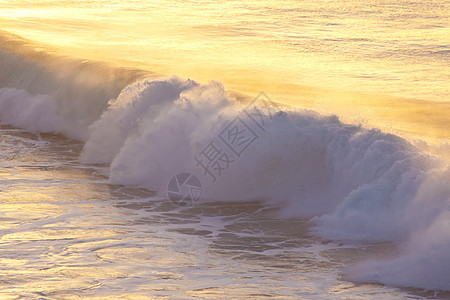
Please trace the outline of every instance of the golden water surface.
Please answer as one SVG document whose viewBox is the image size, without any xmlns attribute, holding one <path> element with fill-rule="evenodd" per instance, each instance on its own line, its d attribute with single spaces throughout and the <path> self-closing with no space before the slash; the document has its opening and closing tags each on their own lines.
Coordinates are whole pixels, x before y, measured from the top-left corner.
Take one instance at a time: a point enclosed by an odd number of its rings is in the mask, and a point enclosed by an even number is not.
<svg viewBox="0 0 450 300">
<path fill-rule="evenodd" d="M 445 143 L 450 137 L 449 81 L 450 77 L 450 3 L 446 1 L 333 1 L 329 0 L 317 1 L 181 1 L 177 0 L 135 1 L 104 0 L 90 1 L 0 1 L 0 28 L 18 35 L 49 46 L 55 51 L 76 57 L 141 68 L 164 76 L 175 75 L 204 82 L 214 79 L 223 82 L 228 90 L 252 97 L 263 90 L 277 101 L 313 109 L 326 114 L 338 114 L 344 121 L 377 127 L 413 139 L 421 139 L 435 143 Z"/>
</svg>

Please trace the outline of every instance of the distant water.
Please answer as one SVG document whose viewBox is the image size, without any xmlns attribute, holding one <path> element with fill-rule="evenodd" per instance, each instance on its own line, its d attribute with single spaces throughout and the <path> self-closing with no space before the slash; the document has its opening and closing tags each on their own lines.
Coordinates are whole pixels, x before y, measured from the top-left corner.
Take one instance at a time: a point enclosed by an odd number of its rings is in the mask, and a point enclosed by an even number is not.
<svg viewBox="0 0 450 300">
<path fill-rule="evenodd" d="M 39 1 L 0 1 L 0 98 L 0 178 L 2 273 L 0 291 L 6 297 L 18 295 L 30 298 L 110 297 L 253 298 L 280 297 L 329 298 L 446 298 L 450 289 L 450 171 L 449 30 L 448 2 L 360 1 L 350 3 L 301 1 L 274 2 L 144 1 Z M 189 195 L 191 202 L 173 200 L 174 193 Z M 184 173 L 199 180 L 183 187 Z M 183 189 L 174 192 L 172 182 Z"/>
<path fill-rule="evenodd" d="M 327 0 L 323 1 L 235 1 L 39 1 L 0 1 L 0 16 L 3 30 L 69 50 L 73 55 L 125 62 L 133 62 L 163 74 L 176 74 L 201 80 L 217 79 L 231 84 L 230 89 L 247 85 L 246 78 L 250 81 L 264 80 L 267 84 L 288 84 L 327 87 L 418 99 L 441 101 L 449 101 L 450 51 L 449 41 L 450 5 L 447 1 L 372 1 L 364 0 L 339 2 Z"/>
</svg>

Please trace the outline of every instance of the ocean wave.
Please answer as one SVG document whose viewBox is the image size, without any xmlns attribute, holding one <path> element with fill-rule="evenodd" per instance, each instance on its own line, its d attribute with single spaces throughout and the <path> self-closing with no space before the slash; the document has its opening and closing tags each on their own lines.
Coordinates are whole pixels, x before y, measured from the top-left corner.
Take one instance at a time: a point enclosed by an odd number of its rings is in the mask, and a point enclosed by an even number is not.
<svg viewBox="0 0 450 300">
<path fill-rule="evenodd" d="M 235 155 L 228 149 L 228 159 L 233 161 L 215 181 L 195 160 L 212 141 L 225 153 L 227 149 L 219 137 L 237 118 L 250 126 L 254 121 L 239 103 L 229 97 L 220 83 L 212 82 L 205 85 L 173 78 L 166 80 L 137 82 L 127 87 L 92 126 L 81 158 L 84 163 L 110 163 L 110 179 L 112 183 L 142 186 L 152 190 L 165 191 L 171 177 L 181 172 L 190 172 L 202 180 L 203 200 L 264 200 L 270 205 L 282 206 L 285 217 L 314 217 L 315 233 L 327 239 L 361 241 L 394 241 L 405 247 L 405 254 L 391 261 L 376 262 L 378 268 L 373 268 L 367 263 L 348 269 L 348 275 L 353 279 L 397 285 L 448 289 L 449 267 L 442 263 L 449 260 L 448 237 L 450 189 L 447 184 L 450 173 L 439 160 L 429 157 L 401 138 L 374 129 L 370 130 L 341 123 L 336 116 L 327 117 L 302 109 L 276 109 L 271 118 L 266 114 L 264 131 L 253 128 L 258 137 L 241 155 Z"/>
<path fill-rule="evenodd" d="M 450 290 L 449 245 L 450 172 L 444 162 L 426 155 L 408 142 L 397 136 L 340 122 L 336 116 L 323 116 L 313 111 L 294 108 L 279 107 L 266 96 L 251 104 L 243 104 L 229 96 L 221 83 L 213 82 L 203 85 L 190 80 L 185 81 L 175 77 L 157 80 L 145 79 L 126 85 L 135 75 L 120 80 L 115 76 L 105 78 L 93 71 L 92 65 L 42 61 L 0 50 L 0 65 L 4 66 L 0 80 L 0 122 L 34 131 L 59 132 L 86 142 L 80 159 L 85 164 L 109 164 L 111 183 L 138 186 L 165 193 L 169 181 L 176 173 L 189 172 L 201 180 L 203 201 L 219 200 L 226 201 L 258 200 L 281 208 L 285 218 L 308 217 L 315 223 L 315 233 L 326 239 L 360 241 L 392 241 L 400 244 L 405 252 L 394 259 L 363 263 L 347 269 L 347 276 L 355 281 L 376 282 L 393 285 Z M 211 164 L 211 151 L 215 151 L 215 166 Z M 244 128 L 247 135 L 237 136 Z"/>
<path fill-rule="evenodd" d="M 101 114 L 107 107 L 107 102 L 118 95 L 120 91 L 130 83 L 149 73 L 136 69 L 116 68 L 100 62 L 81 60 L 58 55 L 47 49 L 15 35 L 0 31 L 0 88 L 12 88 L 26 92 L 32 97 L 39 98 L 41 103 L 46 102 L 45 106 L 52 106 L 60 118 L 64 119 L 65 125 L 63 133 L 72 138 L 85 141 L 88 126 L 98 119 Z M 54 129 L 48 123 L 45 130 L 52 131 L 59 131 L 60 127 L 56 123 Z M 4 91 L 3 95 L 7 94 L 11 97 L 11 91 Z M 42 100 L 43 96 L 47 100 Z M 12 120 L 15 116 L 10 116 Z"/>
<path fill-rule="evenodd" d="M 0 88 L 0 118 L 2 123 L 25 129 L 34 132 L 67 132 L 65 123 L 63 118 L 58 114 L 56 105 L 52 97 L 45 95 L 31 95 L 26 90 L 22 90 L 11 88 Z"/>
</svg>

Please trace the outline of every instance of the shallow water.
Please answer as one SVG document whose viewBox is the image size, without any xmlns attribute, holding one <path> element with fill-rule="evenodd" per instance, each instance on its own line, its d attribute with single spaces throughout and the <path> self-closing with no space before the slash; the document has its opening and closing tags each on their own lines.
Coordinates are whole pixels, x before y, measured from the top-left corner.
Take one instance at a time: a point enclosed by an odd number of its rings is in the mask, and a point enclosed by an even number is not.
<svg viewBox="0 0 450 300">
<path fill-rule="evenodd" d="M 333 299 L 354 299 L 419 298 L 433 296 L 423 292 L 390 288 L 375 284 L 357 284 L 346 281 L 340 274 L 342 266 L 368 257 L 391 255 L 397 251 L 393 245 L 383 243 L 349 246 L 322 240 L 309 233 L 310 224 L 307 219 L 285 220 L 276 217 L 276 210 L 257 202 L 231 203 L 209 203 L 187 208 L 176 207 L 168 200 L 146 190 L 108 185 L 104 167 L 86 167 L 77 162 L 81 144 L 55 135 L 29 133 L 21 130 L 5 127 L 1 131 L 1 221 L 0 258 L 2 266 L 0 273 L 0 294 L 3 299 L 48 299 L 107 298 L 134 299 L 161 297 L 215 299 L 223 297 L 232 298 L 288 298 L 321 299 L 325 297 Z"/>
</svg>

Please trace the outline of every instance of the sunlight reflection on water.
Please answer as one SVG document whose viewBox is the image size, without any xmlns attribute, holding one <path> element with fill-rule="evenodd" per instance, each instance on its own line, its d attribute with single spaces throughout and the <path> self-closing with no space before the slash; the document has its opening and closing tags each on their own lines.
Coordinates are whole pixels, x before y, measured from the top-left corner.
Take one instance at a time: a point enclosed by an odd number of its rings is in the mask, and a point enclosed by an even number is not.
<svg viewBox="0 0 450 300">
<path fill-rule="evenodd" d="M 40 136 L 2 128 L 2 138 L 8 135 L 8 142 L 28 143 L 36 146 L 12 159 L 14 151 L 9 152 L 7 173 L 1 176 L 1 198 L 0 259 L 0 296 L 4 298 L 20 296 L 27 298 L 57 299 L 96 298 L 146 299 L 152 297 L 171 297 L 215 299 L 219 297 L 239 298 L 302 297 L 307 299 L 329 297 L 333 298 L 369 296 L 373 299 L 399 297 L 406 292 L 377 285 L 358 285 L 339 279 L 339 268 L 345 263 L 358 257 L 362 259 L 371 252 L 384 253 L 393 247 L 388 245 L 369 245 L 356 248 L 321 242 L 308 233 L 309 223 L 305 220 L 281 220 L 274 218 L 275 208 L 264 208 L 258 202 L 240 203 L 206 203 L 183 209 L 175 207 L 167 200 L 145 190 L 108 185 L 105 177 L 101 175 L 101 168 L 85 168 L 75 162 L 78 154 L 79 144 L 53 135 Z M 40 157 L 38 167 L 32 167 L 36 162 L 31 157 Z M 50 167 L 57 161 L 59 168 Z"/>
</svg>

